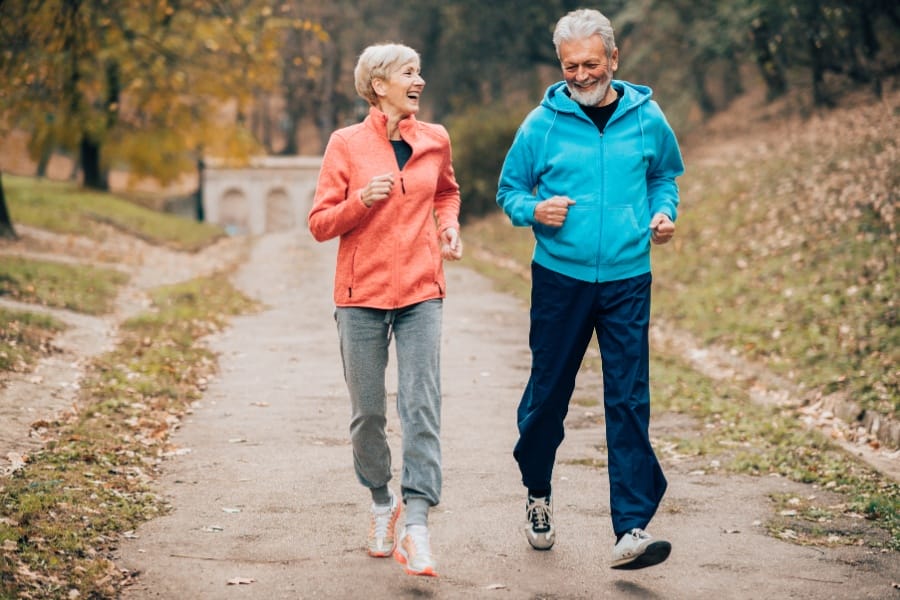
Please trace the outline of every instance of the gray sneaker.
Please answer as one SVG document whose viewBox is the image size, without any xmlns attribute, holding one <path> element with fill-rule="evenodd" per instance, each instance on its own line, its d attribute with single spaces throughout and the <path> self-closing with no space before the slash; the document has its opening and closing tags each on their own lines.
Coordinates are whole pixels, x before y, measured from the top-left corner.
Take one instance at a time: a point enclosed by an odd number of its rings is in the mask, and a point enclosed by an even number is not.
<svg viewBox="0 0 900 600">
<path fill-rule="evenodd" d="M 668 541 L 660 540 L 654 540 L 650 534 L 639 528 L 635 528 L 621 538 L 615 545 L 613 550 L 611 567 L 615 569 L 625 569 L 629 570 L 640 569 L 661 563 L 667 559 L 671 551 L 671 545 Z"/>
<path fill-rule="evenodd" d="M 555 542 L 555 532 L 552 522 L 552 501 L 550 497 L 544 497 L 536 498 L 529 495 L 527 500 L 525 533 L 529 543 L 536 550 L 549 550 Z"/>
</svg>

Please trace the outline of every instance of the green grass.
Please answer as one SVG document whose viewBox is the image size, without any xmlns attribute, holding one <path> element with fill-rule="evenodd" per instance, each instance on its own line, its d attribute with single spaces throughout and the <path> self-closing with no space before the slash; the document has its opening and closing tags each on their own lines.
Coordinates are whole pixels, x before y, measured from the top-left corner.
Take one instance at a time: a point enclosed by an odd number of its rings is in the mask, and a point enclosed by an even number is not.
<svg viewBox="0 0 900 600">
<path fill-rule="evenodd" d="M 200 396 L 205 380 L 216 370 L 216 358 L 201 342 L 206 335 L 223 327 L 232 315 L 254 310 L 256 304 L 235 290 L 224 276 L 220 275 L 161 288 L 153 292 L 153 310 L 123 323 L 117 348 L 95 359 L 82 383 L 78 412 L 48 424 L 54 438 L 43 450 L 31 456 L 26 467 L 0 482 L 0 543 L 5 548 L 0 555 L 0 598 L 71 598 L 70 590 L 77 590 L 81 598 L 114 598 L 122 575 L 108 557 L 119 535 L 163 511 L 162 502 L 148 491 L 146 469 L 167 449 L 171 418 L 180 418 L 193 400 Z"/>
<path fill-rule="evenodd" d="M 47 355 L 52 352 L 51 341 L 54 336 L 66 328 L 65 324 L 49 316 L 23 311 L 10 310 L 0 307 L 0 372 L 9 371 L 25 372 L 39 357 Z"/>
<path fill-rule="evenodd" d="M 67 309 L 86 314 L 96 315 L 108 313 L 113 309 L 115 299 L 120 287 L 128 281 L 128 276 L 116 270 L 55 262 L 0 255 L 0 296 L 6 296 L 19 301 Z"/>
<path fill-rule="evenodd" d="M 75 183 L 44 180 L 18 176 L 4 175 L 3 182 L 8 207 L 13 224 L 23 224 L 58 233 L 85 235 L 98 238 L 102 236 L 102 229 L 97 224 L 107 224 L 151 243 L 186 251 L 196 251 L 205 247 L 224 235 L 224 231 L 221 227 L 151 210 L 131 201 L 111 194 L 81 189 Z"/>
</svg>

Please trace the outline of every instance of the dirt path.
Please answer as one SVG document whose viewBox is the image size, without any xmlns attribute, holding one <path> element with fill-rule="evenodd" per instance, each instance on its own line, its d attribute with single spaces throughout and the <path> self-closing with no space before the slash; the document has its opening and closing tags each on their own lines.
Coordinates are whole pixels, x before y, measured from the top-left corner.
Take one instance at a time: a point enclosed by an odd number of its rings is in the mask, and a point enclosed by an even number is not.
<svg viewBox="0 0 900 600">
<path fill-rule="evenodd" d="M 15 242 L 0 241 L 0 253 L 30 259 L 75 264 L 83 264 L 126 272 L 131 277 L 116 300 L 115 310 L 111 314 L 95 317 L 71 311 L 18 302 L 0 296 L 0 307 L 11 310 L 49 314 L 67 325 L 68 329 L 52 340 L 53 353 L 37 363 L 33 371 L 22 373 L 4 373 L 0 385 L 0 476 L 21 466 L 29 453 L 38 449 L 46 442 L 42 423 L 70 410 L 77 399 L 80 381 L 88 364 L 95 357 L 114 348 L 118 323 L 147 309 L 149 302 L 145 292 L 156 287 L 210 274 L 245 260 L 247 242 L 236 238 L 224 239 L 198 253 L 189 254 L 155 246 L 98 224 L 100 239 L 57 234 L 17 224 L 19 240 Z"/>
<path fill-rule="evenodd" d="M 242 290 L 268 304 L 265 312 L 240 318 L 211 344 L 221 355 L 221 373 L 173 439 L 184 452 L 167 462 L 158 488 L 171 504 L 171 513 L 148 523 L 122 544 L 117 562 L 137 575 L 124 600 L 164 599 L 431 598 L 900 598 L 892 583 L 900 580 L 896 555 L 849 547 L 826 549 L 797 546 L 768 536 L 762 524 L 773 514 L 768 494 L 778 492 L 804 497 L 822 491 L 774 477 L 757 478 L 724 476 L 708 466 L 664 454 L 670 489 L 651 530 L 674 541 L 673 557 L 659 568 L 621 573 L 607 568 L 612 544 L 606 471 L 574 463 L 600 456 L 603 432 L 596 409 L 573 405 L 555 479 L 558 543 L 550 553 L 530 551 L 521 532 L 524 498 L 510 450 L 516 438 L 514 411 L 527 374 L 527 309 L 514 299 L 493 291 L 488 281 L 462 266 L 449 266 L 444 319 L 444 497 L 430 520 L 440 579 L 408 578 L 392 560 L 370 559 L 363 550 L 368 498 L 353 476 L 347 433 L 348 408 L 331 312 L 330 290 L 335 245 L 317 245 L 303 232 L 262 237 L 234 281 Z M 655 438 L 694 428 L 682 417 L 665 415 L 653 422 Z M 397 472 L 400 443 L 396 415 L 389 418 Z M 600 383 L 583 376 L 578 385 L 593 389 Z M 236 577 L 247 584 L 228 585 Z"/>
</svg>

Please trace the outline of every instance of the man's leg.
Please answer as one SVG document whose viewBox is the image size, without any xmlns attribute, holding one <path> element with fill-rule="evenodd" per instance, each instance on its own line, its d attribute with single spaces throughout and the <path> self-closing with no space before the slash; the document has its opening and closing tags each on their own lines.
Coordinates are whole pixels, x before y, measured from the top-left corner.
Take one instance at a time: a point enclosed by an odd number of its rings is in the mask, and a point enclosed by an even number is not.
<svg viewBox="0 0 900 600">
<path fill-rule="evenodd" d="M 651 277 L 649 273 L 635 278 L 603 284 L 601 294 L 602 311 L 596 324 L 603 368 L 604 394 L 612 517 L 614 532 L 619 536 L 636 528 L 645 528 L 653 517 L 666 490 L 667 483 L 651 445 L 648 432 L 650 413 L 648 330 L 649 326 Z"/>
<path fill-rule="evenodd" d="M 518 408 L 518 425 L 520 436 L 513 452 L 521 471 L 523 484 L 531 490 L 549 490 L 556 452 L 564 437 L 564 421 L 579 368 L 592 334 L 590 312 L 592 291 L 590 284 L 569 278 L 534 264 L 532 270 L 531 324 L 529 338 L 532 355 L 531 375 Z"/>
</svg>

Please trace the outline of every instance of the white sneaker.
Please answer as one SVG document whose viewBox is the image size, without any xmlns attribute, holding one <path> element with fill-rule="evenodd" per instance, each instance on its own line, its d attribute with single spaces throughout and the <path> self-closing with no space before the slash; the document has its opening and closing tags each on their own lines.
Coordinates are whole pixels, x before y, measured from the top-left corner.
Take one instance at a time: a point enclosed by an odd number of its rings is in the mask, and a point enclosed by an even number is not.
<svg viewBox="0 0 900 600">
<path fill-rule="evenodd" d="M 552 522 L 552 500 L 548 497 L 535 498 L 529 495 L 527 499 L 525 533 L 528 541 L 533 548 L 539 550 L 549 550 L 555 542 L 555 532 Z"/>
<path fill-rule="evenodd" d="M 640 569 L 661 563 L 667 559 L 671 551 L 671 545 L 668 541 L 660 540 L 654 540 L 650 534 L 639 528 L 635 528 L 621 538 L 615 545 L 613 550 L 611 567 L 615 569 Z"/>
<path fill-rule="evenodd" d="M 367 543 L 369 555 L 375 557 L 387 557 L 391 555 L 395 546 L 395 526 L 401 512 L 401 505 L 396 496 L 392 494 L 391 505 L 383 507 L 373 504 Z"/>
<path fill-rule="evenodd" d="M 394 552 L 394 557 L 396 561 L 403 565 L 407 574 L 412 575 L 438 577 L 435 568 L 435 562 L 431 552 L 429 532 L 426 526 L 418 525 L 413 525 L 404 528 Z"/>
</svg>

